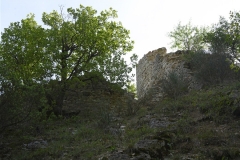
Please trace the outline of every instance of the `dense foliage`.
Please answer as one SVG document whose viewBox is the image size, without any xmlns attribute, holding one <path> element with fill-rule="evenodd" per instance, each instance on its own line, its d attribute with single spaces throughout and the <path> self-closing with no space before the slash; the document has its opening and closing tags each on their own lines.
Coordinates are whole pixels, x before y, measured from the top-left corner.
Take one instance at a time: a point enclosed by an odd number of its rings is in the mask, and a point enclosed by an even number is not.
<svg viewBox="0 0 240 160">
<path fill-rule="evenodd" d="M 223 83 L 223 82 L 230 81 L 234 80 L 238 78 L 238 73 L 233 71 L 230 67 L 231 63 L 231 62 L 227 60 L 227 56 L 223 54 L 207 54 L 203 51 L 197 51 L 188 55 L 187 61 L 189 64 L 194 74 L 193 74 L 196 80 L 197 79 L 202 85 L 206 86 Z"/>
<path fill-rule="evenodd" d="M 29 14 L 26 19 L 21 20 L 21 22 L 12 22 L 9 27 L 5 29 L 1 36 L 0 49 L 0 67 L 1 93 L 4 94 L 0 99 L 2 107 L 17 114 L 11 114 L 15 118 L 19 114 L 26 115 L 26 112 L 32 108 L 32 103 L 37 103 L 33 93 L 39 93 L 37 100 L 45 103 L 37 106 L 39 107 L 51 105 L 55 114 L 61 114 L 65 94 L 74 78 L 83 81 L 80 76 L 89 75 L 84 81 L 90 80 L 95 77 L 103 76 L 105 80 L 113 83 L 117 83 L 120 87 L 126 86 L 131 81 L 131 77 L 130 73 L 136 64 L 137 57 L 134 53 L 130 58 L 131 64 L 127 64 L 123 57 L 125 54 L 133 49 L 133 41 L 129 38 L 130 31 L 124 28 L 121 23 L 113 20 L 117 17 L 117 12 L 111 8 L 108 10 L 102 11 L 99 15 L 94 8 L 81 6 L 75 9 L 68 7 L 66 15 L 61 7 L 59 13 L 56 11 L 42 14 L 42 19 L 44 26 L 39 25 L 34 18 L 34 14 Z M 47 84 L 54 79 L 56 80 L 53 91 Z M 44 91 L 40 92 L 35 89 L 40 88 Z M 29 100 L 25 100 L 25 93 Z M 11 101 L 14 105 L 6 102 Z"/>
<path fill-rule="evenodd" d="M 171 31 L 168 35 L 168 37 L 172 39 L 171 46 L 171 48 L 174 48 L 182 50 L 189 50 L 194 51 L 201 50 L 206 48 L 206 44 L 203 43 L 203 39 L 204 35 L 207 31 L 207 28 L 205 27 L 201 27 L 201 28 L 194 26 L 192 26 L 190 22 L 188 24 L 184 25 L 180 24 L 182 23 L 180 21 L 176 27 L 175 27 L 173 31 Z"/>
<path fill-rule="evenodd" d="M 236 62 L 236 59 L 239 63 L 240 42 L 240 14 L 237 12 L 230 12 L 230 16 L 229 21 L 223 17 L 220 17 L 220 19 L 218 23 L 212 26 L 212 28 L 205 36 L 204 40 L 209 46 L 209 50 L 214 54 L 223 54 L 227 55 L 230 60 L 234 63 Z"/>
<path fill-rule="evenodd" d="M 240 36 L 240 16 L 239 12 L 230 12 L 229 20 L 223 17 L 220 17 L 219 22 L 215 24 L 210 27 L 200 27 L 192 26 L 190 22 L 186 25 L 181 25 L 181 23 L 170 32 L 168 36 L 172 39 L 172 48 L 176 48 L 182 50 L 188 50 L 190 54 L 185 56 L 187 62 L 193 70 L 195 78 L 202 84 L 209 85 L 218 84 L 228 80 L 238 79 L 239 76 L 237 72 L 233 72 L 233 67 L 237 71 L 239 70 Z"/>
</svg>

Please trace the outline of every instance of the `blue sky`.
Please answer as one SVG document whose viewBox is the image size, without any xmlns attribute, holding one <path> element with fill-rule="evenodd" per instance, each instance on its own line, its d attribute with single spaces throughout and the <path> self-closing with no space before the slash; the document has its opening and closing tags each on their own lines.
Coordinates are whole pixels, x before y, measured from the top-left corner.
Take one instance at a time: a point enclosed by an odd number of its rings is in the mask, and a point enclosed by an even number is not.
<svg viewBox="0 0 240 160">
<path fill-rule="evenodd" d="M 184 24 L 191 20 L 192 24 L 200 26 L 206 25 L 210 25 L 213 23 L 217 23 L 220 15 L 228 18 L 230 10 L 233 11 L 240 11 L 240 0 L 0 0 L 0 32 L 4 32 L 4 28 L 8 27 L 11 22 L 19 21 L 24 18 L 30 13 L 34 13 L 37 21 L 41 24 L 41 16 L 43 12 L 50 12 L 53 10 L 59 10 L 59 6 L 62 5 L 66 9 L 70 7 L 76 8 L 81 4 L 85 6 L 91 6 L 99 12 L 106 9 L 112 8 L 118 11 L 118 17 L 117 21 L 121 21 L 124 27 L 130 30 L 131 39 L 135 41 L 134 49 L 131 53 L 136 53 L 140 58 L 149 51 L 162 47 L 167 47 L 168 52 L 172 51 L 169 46 L 170 41 L 167 36 L 167 33 L 171 31 L 178 23 L 180 21 Z"/>
</svg>

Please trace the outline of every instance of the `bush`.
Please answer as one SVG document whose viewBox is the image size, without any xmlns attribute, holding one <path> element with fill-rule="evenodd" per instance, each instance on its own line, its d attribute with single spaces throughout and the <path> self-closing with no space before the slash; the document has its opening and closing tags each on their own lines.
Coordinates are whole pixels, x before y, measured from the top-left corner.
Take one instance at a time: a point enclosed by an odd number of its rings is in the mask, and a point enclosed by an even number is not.
<svg viewBox="0 0 240 160">
<path fill-rule="evenodd" d="M 33 84 L 28 86 L 26 85 L 18 85 L 12 86 L 5 83 L 6 84 L 2 85 L 3 93 L 0 97 L 0 106 L 1 110 L 0 117 L 0 134 L 4 132 L 8 128 L 21 126 L 24 127 L 23 124 L 24 124 L 29 127 L 35 123 L 39 120 L 39 113 L 38 109 L 42 106 L 46 106 L 46 101 L 44 95 L 44 91 L 41 85 L 37 84 Z"/>
<path fill-rule="evenodd" d="M 191 54 L 191 58 L 188 59 L 191 67 L 193 69 L 194 73 L 194 77 L 201 83 L 206 86 L 217 84 L 224 82 L 226 80 L 230 80 L 234 79 L 235 75 L 233 71 L 231 70 L 230 65 L 231 63 L 226 59 L 229 58 L 225 55 L 221 54 L 206 54 L 205 52 L 201 51 L 200 51 L 193 54 Z"/>
<path fill-rule="evenodd" d="M 100 112 L 99 114 L 97 123 L 98 127 L 105 129 L 109 126 L 112 120 L 113 116 L 111 112 L 112 111 L 110 111 L 106 108 L 102 107 L 100 108 Z"/>
<path fill-rule="evenodd" d="M 164 94 L 165 94 L 171 98 L 177 99 L 176 98 L 179 96 L 184 94 L 188 92 L 188 88 L 189 84 L 188 81 L 185 80 L 183 74 L 175 72 L 176 71 L 172 71 L 168 73 L 165 78 L 161 80 L 161 86 Z"/>
<path fill-rule="evenodd" d="M 127 103 L 127 107 L 126 114 L 127 116 L 131 116 L 136 115 L 137 112 L 140 108 L 139 104 L 135 103 L 132 102 L 134 101 L 128 100 Z"/>
</svg>

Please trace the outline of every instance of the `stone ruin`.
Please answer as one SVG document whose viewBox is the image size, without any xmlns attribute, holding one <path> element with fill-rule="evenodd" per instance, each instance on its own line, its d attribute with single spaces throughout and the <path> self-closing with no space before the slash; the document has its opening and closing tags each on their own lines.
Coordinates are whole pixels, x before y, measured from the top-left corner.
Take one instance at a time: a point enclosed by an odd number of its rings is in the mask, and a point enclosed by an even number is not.
<svg viewBox="0 0 240 160">
<path fill-rule="evenodd" d="M 79 115 L 83 117 L 87 117 L 91 115 L 97 115 L 102 114 L 99 112 L 105 110 L 103 111 L 113 112 L 113 111 L 119 115 L 124 115 L 128 114 L 129 105 L 131 104 L 135 105 L 136 101 L 134 98 L 134 94 L 132 93 L 128 93 L 127 91 L 119 89 L 117 84 L 112 83 L 108 82 L 103 78 L 95 77 L 96 79 L 92 81 L 88 81 L 84 83 L 84 85 L 81 83 L 74 82 L 67 91 L 66 94 L 64 101 L 63 107 L 63 111 L 64 115 L 68 116 Z"/>
<path fill-rule="evenodd" d="M 136 68 L 137 88 L 137 95 L 139 100 L 143 98 L 147 95 L 151 95 L 153 101 L 159 101 L 163 96 L 161 85 L 161 81 L 169 72 L 174 71 L 180 74 L 184 74 L 184 78 L 189 82 L 189 88 L 196 88 L 196 83 L 193 78 L 191 68 L 190 70 L 185 61 L 181 58 L 183 54 L 187 54 L 187 51 L 178 51 L 174 53 L 167 53 L 166 47 L 164 47 L 148 52 L 138 63 Z M 69 113 L 78 113 L 78 112 L 86 114 L 86 112 L 92 112 L 93 110 L 91 106 L 98 106 L 103 108 L 107 108 L 111 110 L 110 108 L 114 108 L 114 110 L 120 108 L 118 109 L 122 110 L 117 112 L 124 114 L 129 105 L 135 103 L 134 96 L 130 93 L 125 93 L 125 91 L 112 91 L 110 84 L 103 80 L 100 79 L 93 83 L 93 84 L 89 82 L 89 84 L 82 87 L 80 84 L 80 87 L 73 86 L 74 89 L 69 90 L 66 94 L 66 97 L 64 101 L 64 105 L 63 110 Z"/>
<path fill-rule="evenodd" d="M 162 90 L 161 87 L 161 79 L 163 79 L 166 75 L 172 71 L 174 71 L 178 74 L 183 74 L 184 79 L 189 82 L 189 89 L 198 88 L 199 86 L 193 78 L 191 69 L 190 69 L 187 64 L 183 59 L 181 55 L 189 53 L 186 51 L 179 51 L 172 53 L 167 53 L 167 49 L 164 47 L 148 52 L 142 59 L 140 59 L 136 68 L 137 89 L 137 93 L 138 99 L 140 99 L 144 98 L 147 94 L 151 94 L 152 98 L 156 101 L 159 101 L 163 96 Z"/>
</svg>

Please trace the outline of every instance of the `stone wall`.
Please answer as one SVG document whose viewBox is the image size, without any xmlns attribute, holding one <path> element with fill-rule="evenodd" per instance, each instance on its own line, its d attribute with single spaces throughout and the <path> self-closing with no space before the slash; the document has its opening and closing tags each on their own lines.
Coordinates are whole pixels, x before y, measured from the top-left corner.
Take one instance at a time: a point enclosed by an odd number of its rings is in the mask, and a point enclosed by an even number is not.
<svg viewBox="0 0 240 160">
<path fill-rule="evenodd" d="M 194 80 L 192 75 L 192 71 L 187 67 L 186 62 L 184 62 L 182 58 L 182 54 L 187 54 L 187 52 L 182 51 L 178 51 L 174 53 L 167 53 L 167 51 L 165 47 L 164 47 L 148 52 L 139 62 L 136 69 L 137 87 L 137 95 L 139 99 L 143 98 L 151 91 L 153 97 L 157 102 L 162 96 L 163 98 L 163 94 L 161 88 L 161 82 L 160 80 L 164 78 L 169 72 L 174 71 L 178 73 L 179 74 L 183 74 L 185 80 L 189 82 L 189 88 L 197 88 L 197 85 L 198 86 Z"/>
<path fill-rule="evenodd" d="M 63 111 L 66 114 L 77 114 L 82 116 L 83 117 L 89 118 L 89 116 L 101 116 L 103 109 L 104 111 L 105 112 L 113 112 L 119 114 L 115 116 L 124 115 L 125 115 L 129 113 L 129 107 L 131 107 L 137 102 L 134 98 L 134 94 L 130 93 L 128 93 L 124 90 L 114 88 L 114 84 L 105 81 L 105 80 L 100 79 L 92 83 L 87 83 L 83 86 L 81 85 L 77 86 L 77 83 L 68 90 L 65 97 Z"/>
</svg>

